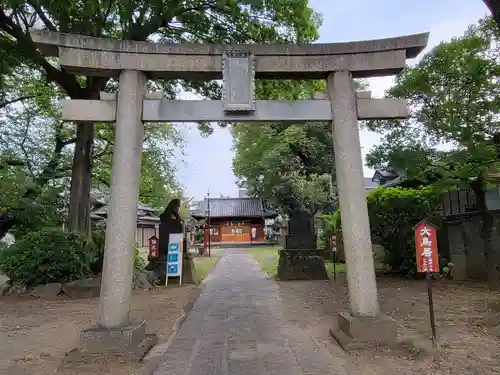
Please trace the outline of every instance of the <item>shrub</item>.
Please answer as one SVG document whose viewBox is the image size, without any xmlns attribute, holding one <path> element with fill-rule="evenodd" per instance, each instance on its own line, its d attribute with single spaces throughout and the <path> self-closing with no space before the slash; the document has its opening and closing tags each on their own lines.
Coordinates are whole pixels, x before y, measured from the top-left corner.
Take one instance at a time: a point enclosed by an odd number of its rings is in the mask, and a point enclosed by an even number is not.
<svg viewBox="0 0 500 375">
<path fill-rule="evenodd" d="M 327 213 L 319 215 L 317 219 L 323 229 L 320 236 L 319 241 L 319 247 L 326 249 L 328 239 L 333 235 L 337 235 L 340 233 L 341 229 L 340 211 L 338 210 L 332 213 Z M 342 246 L 338 246 L 337 249 L 336 259 L 340 262 L 345 262 L 345 257 L 344 252 Z M 328 260 L 332 258 L 332 255 L 330 251 L 325 251 L 323 257 Z M 337 239 L 337 243 L 338 245 L 341 239 Z"/>
<path fill-rule="evenodd" d="M 93 246 L 95 250 L 95 257 L 90 266 L 92 274 L 97 274 L 102 272 L 104 258 L 105 236 L 105 228 L 99 228 L 92 231 L 92 235 L 91 235 Z"/>
<path fill-rule="evenodd" d="M 441 201 L 441 195 L 439 191 L 431 188 L 415 189 L 395 188 L 379 188 L 371 192 L 367 196 L 372 242 L 383 247 L 385 253 L 378 260 L 385 264 L 391 270 L 403 273 L 410 277 L 415 275 L 416 269 L 414 233 L 413 226 L 424 218 L 428 218 L 436 224 L 440 224 L 441 217 L 438 212 L 439 205 Z M 340 211 L 330 216 L 331 228 L 341 229 Z M 447 264 L 446 260 L 441 259 L 439 264 Z"/>
<path fill-rule="evenodd" d="M 72 233 L 52 228 L 48 228 L 28 233 L 11 246 L 0 253 L 0 272 L 8 277 L 14 282 L 32 286 L 54 282 L 67 282 L 86 277 L 91 274 L 90 264 L 95 260 L 95 251 L 94 247 L 87 237 L 76 233 Z"/>
<path fill-rule="evenodd" d="M 196 232 L 196 237 L 195 239 L 196 243 L 202 243 L 204 239 L 204 232 L 201 230 L 200 230 Z"/>
<path fill-rule="evenodd" d="M 105 228 L 99 228 L 92 231 L 92 243 L 95 250 L 95 256 L 90 266 L 92 274 L 98 274 L 102 272 L 104 259 L 105 241 Z M 134 250 L 134 271 L 141 271 L 145 269 L 146 264 L 145 260 L 141 257 L 139 249 L 136 247 Z"/>
<path fill-rule="evenodd" d="M 390 269 L 412 275 L 416 272 L 414 232 L 413 227 L 425 217 L 437 224 L 441 221 L 438 210 L 441 199 L 441 193 L 433 188 L 409 189 L 396 187 L 394 188 L 380 188 L 373 191 L 367 196 L 372 239 L 374 243 L 381 245 L 386 252 L 383 261 Z"/>
<path fill-rule="evenodd" d="M 146 266 L 146 262 L 142 256 L 141 255 L 139 248 L 136 246 L 134 250 L 134 270 L 135 272 L 144 270 Z"/>
</svg>

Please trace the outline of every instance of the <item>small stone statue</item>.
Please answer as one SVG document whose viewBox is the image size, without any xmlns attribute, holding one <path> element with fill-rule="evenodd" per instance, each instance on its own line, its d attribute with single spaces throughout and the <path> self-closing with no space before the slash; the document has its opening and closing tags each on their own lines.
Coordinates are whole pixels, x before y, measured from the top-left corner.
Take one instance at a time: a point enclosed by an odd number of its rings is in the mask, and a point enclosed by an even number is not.
<svg viewBox="0 0 500 375">
<path fill-rule="evenodd" d="M 167 206 L 164 211 L 160 216 L 159 235 L 159 258 L 165 260 L 168 251 L 168 247 L 169 237 L 170 233 L 182 233 L 183 229 L 182 220 L 179 214 L 180 206 L 180 199 L 173 199 Z"/>
</svg>

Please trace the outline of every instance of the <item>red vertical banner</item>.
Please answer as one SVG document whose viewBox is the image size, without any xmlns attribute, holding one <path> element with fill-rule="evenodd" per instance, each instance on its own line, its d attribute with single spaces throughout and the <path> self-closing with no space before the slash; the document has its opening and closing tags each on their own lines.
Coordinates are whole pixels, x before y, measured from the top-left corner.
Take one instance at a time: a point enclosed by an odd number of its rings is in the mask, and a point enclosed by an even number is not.
<svg viewBox="0 0 500 375">
<path fill-rule="evenodd" d="M 439 261 L 437 243 L 437 230 L 435 226 L 426 221 L 422 221 L 414 227 L 415 231 L 416 256 L 417 266 L 417 272 L 428 273 L 439 273 Z"/>
<path fill-rule="evenodd" d="M 330 251 L 335 252 L 337 251 L 337 246 L 336 237 L 335 235 L 331 235 L 329 239 L 329 247 Z"/>
</svg>

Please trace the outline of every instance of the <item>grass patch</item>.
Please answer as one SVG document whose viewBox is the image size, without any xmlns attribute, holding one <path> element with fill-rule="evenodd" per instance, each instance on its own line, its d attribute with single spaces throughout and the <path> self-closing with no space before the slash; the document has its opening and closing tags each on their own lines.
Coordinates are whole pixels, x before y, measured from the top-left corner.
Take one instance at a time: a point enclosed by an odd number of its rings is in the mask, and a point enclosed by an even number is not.
<svg viewBox="0 0 500 375">
<path fill-rule="evenodd" d="M 194 257 L 194 281 L 198 284 L 202 282 L 206 278 L 210 272 L 220 259 L 220 256 L 214 255 L 210 257 Z"/>
<path fill-rule="evenodd" d="M 325 265 L 327 273 L 330 278 L 333 278 L 334 272 L 333 262 L 330 260 L 325 260 Z M 345 265 L 341 263 L 336 263 L 335 266 L 335 270 L 337 274 L 345 272 Z"/>
<path fill-rule="evenodd" d="M 281 250 L 279 246 L 257 246 L 249 249 L 248 251 L 251 256 L 258 262 L 264 272 L 266 272 L 270 277 L 276 277 L 279 258 L 278 250 Z"/>
<path fill-rule="evenodd" d="M 266 272 L 269 276 L 274 277 L 277 275 L 277 271 L 279 258 L 278 250 L 282 249 L 278 246 L 263 246 L 261 247 L 253 247 L 248 250 L 249 254 L 258 262 L 264 272 Z M 334 269 L 333 264 L 331 260 L 325 260 L 325 265 L 327 273 L 330 278 L 333 278 L 333 274 Z M 340 263 L 335 263 L 335 269 L 337 274 L 345 272 L 345 265 Z"/>
</svg>

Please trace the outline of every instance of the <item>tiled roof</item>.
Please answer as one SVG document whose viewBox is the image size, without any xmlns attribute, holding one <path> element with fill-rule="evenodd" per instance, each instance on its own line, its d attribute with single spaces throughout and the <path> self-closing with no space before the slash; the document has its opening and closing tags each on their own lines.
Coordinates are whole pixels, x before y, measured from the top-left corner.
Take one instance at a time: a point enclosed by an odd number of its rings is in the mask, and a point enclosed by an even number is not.
<svg viewBox="0 0 500 375">
<path fill-rule="evenodd" d="M 364 183 L 365 189 L 369 190 L 374 189 L 376 189 L 379 185 L 378 183 L 373 181 L 372 178 L 366 177 L 364 177 Z"/>
<path fill-rule="evenodd" d="M 139 202 L 138 205 L 138 210 L 140 210 L 148 212 L 155 212 L 155 209 L 150 206 Z"/>
<path fill-rule="evenodd" d="M 262 199 L 258 198 L 210 198 L 210 217 L 269 217 L 277 215 L 266 208 Z M 208 200 L 206 197 L 199 208 L 191 213 L 193 217 L 205 217 L 208 212 Z"/>
<path fill-rule="evenodd" d="M 138 203 L 138 211 L 137 213 L 138 217 L 149 216 L 151 217 L 156 216 L 154 213 L 155 210 L 149 206 L 141 203 Z M 99 217 L 106 216 L 107 216 L 108 207 L 106 203 L 104 205 L 91 211 L 91 216 L 96 216 L 94 217 L 101 216 Z"/>
<path fill-rule="evenodd" d="M 385 182 L 381 185 L 385 188 L 388 183 L 389 186 L 396 185 L 400 183 L 405 179 L 404 176 L 405 175 L 404 171 L 395 168 L 390 165 L 385 169 L 376 170 L 372 179 L 373 181 L 380 182 Z"/>
<path fill-rule="evenodd" d="M 384 187 L 391 187 L 396 186 L 401 183 L 405 180 L 404 176 L 399 176 L 389 181 L 382 185 Z"/>
</svg>

